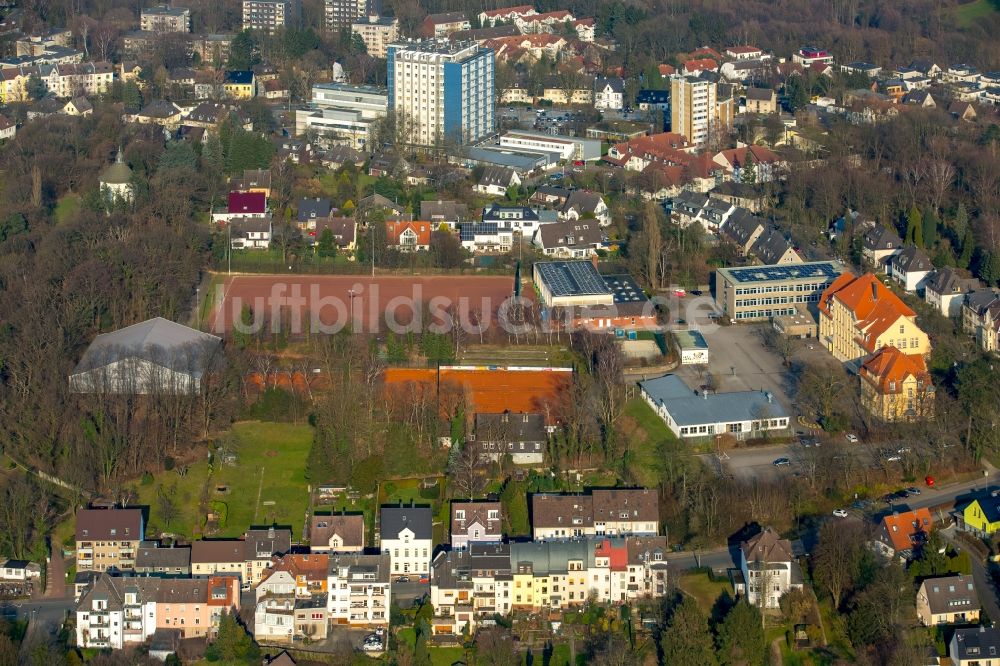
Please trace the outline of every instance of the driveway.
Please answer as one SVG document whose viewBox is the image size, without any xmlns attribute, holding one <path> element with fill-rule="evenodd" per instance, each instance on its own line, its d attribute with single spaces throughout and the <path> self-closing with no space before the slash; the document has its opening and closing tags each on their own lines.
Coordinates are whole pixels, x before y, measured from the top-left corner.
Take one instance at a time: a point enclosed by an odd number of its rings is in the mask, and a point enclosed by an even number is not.
<svg viewBox="0 0 1000 666">
<path fill-rule="evenodd" d="M 739 479 L 770 479 L 783 477 L 792 473 L 794 465 L 775 467 L 772 463 L 779 458 L 789 458 L 794 460 L 795 449 L 790 445 L 758 446 L 750 448 L 731 449 L 723 453 L 721 458 L 713 453 L 699 456 L 703 462 L 717 472 L 721 471 Z"/>
<path fill-rule="evenodd" d="M 984 564 L 976 554 L 969 552 L 973 579 L 984 610 L 990 619 L 1000 618 L 1000 603 L 997 588 Z M 961 543 L 954 539 L 956 529 L 954 525 L 939 531 L 943 538 L 958 550 L 962 549 Z"/>
</svg>

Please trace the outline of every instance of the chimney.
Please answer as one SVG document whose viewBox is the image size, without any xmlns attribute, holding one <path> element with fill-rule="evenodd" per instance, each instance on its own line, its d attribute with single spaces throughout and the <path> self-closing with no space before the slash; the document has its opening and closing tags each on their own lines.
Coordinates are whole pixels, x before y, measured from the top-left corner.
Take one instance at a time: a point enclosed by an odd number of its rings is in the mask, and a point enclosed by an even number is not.
<svg viewBox="0 0 1000 666">
<path fill-rule="evenodd" d="M 591 262 L 595 270 L 597 270 L 598 266 L 598 258 L 596 254 L 593 254 L 591 258 Z"/>
</svg>

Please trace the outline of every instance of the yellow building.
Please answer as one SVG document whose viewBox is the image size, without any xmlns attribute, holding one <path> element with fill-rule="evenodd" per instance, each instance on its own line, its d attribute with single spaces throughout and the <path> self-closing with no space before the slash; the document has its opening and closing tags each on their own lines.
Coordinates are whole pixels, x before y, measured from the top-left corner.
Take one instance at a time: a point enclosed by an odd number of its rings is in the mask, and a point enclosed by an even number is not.
<svg viewBox="0 0 1000 666">
<path fill-rule="evenodd" d="M 961 512 L 963 522 L 966 530 L 982 536 L 988 536 L 1000 531 L 1000 499 L 988 498 L 978 498 L 972 500 Z"/>
<path fill-rule="evenodd" d="M 824 291 L 819 303 L 819 332 L 822 343 L 837 359 L 859 367 L 864 358 L 887 346 L 895 347 L 906 355 L 928 356 L 931 350 L 928 337 L 916 324 L 916 314 L 870 272 L 858 278 L 848 272 L 841 275 Z"/>
<path fill-rule="evenodd" d="M 884 421 L 890 422 L 928 417 L 933 415 L 934 401 L 934 388 L 923 357 L 918 354 L 907 355 L 894 347 L 884 347 L 863 362 L 860 371 L 862 394 L 862 405 L 872 414 Z"/>
<path fill-rule="evenodd" d="M 233 99 L 250 99 L 254 97 L 256 93 L 256 82 L 254 73 L 251 71 L 228 71 L 225 73 L 224 86 L 224 90 L 227 96 Z"/>
<path fill-rule="evenodd" d="M 8 67 L 0 70 L 0 102 L 7 104 L 18 102 L 23 102 L 28 100 L 27 83 L 32 73 L 37 75 L 38 71 L 36 67 Z"/>
</svg>

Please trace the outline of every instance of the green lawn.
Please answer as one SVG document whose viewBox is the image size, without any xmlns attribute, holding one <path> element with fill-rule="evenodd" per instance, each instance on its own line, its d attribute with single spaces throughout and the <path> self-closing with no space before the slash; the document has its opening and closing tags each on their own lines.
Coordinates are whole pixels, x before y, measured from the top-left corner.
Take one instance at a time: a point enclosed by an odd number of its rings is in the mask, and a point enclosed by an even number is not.
<svg viewBox="0 0 1000 666">
<path fill-rule="evenodd" d="M 308 506 L 308 483 L 305 477 L 305 467 L 313 436 L 311 426 L 266 422 L 247 422 L 234 425 L 233 440 L 238 459 L 236 466 L 220 466 L 213 476 L 211 494 L 213 501 L 224 504 L 227 510 L 226 524 L 220 526 L 220 536 L 236 536 L 243 533 L 251 524 L 261 525 L 274 523 L 291 526 L 294 534 L 300 534 Z M 228 493 L 220 494 L 215 491 L 221 484 L 229 487 Z"/>
<path fill-rule="evenodd" d="M 188 539 L 202 537 L 206 519 L 201 500 L 206 495 L 211 509 L 220 515 L 219 531 L 211 536 L 228 537 L 242 535 L 251 524 L 268 524 L 291 525 L 294 534 L 300 534 L 308 504 L 308 483 L 305 478 L 305 466 L 312 439 L 311 426 L 265 422 L 244 422 L 234 425 L 231 440 L 238 459 L 235 465 L 215 465 L 214 472 L 205 460 L 188 465 L 182 477 L 176 470 L 161 473 L 148 485 L 138 484 L 139 503 L 150 506 L 149 530 L 170 532 Z M 175 509 L 170 521 L 164 519 L 164 505 L 170 503 Z"/>
<path fill-rule="evenodd" d="M 646 486 L 656 486 L 661 479 L 665 454 L 664 446 L 678 442 L 673 434 L 645 401 L 637 396 L 628 403 L 621 421 L 620 431 L 628 440 L 628 468 L 636 483 Z"/>
<path fill-rule="evenodd" d="M 996 7 L 991 0 L 974 0 L 945 10 L 952 14 L 957 25 L 963 28 L 967 28 L 997 11 Z"/>
<path fill-rule="evenodd" d="M 57 224 L 61 224 L 72 217 L 79 211 L 81 204 L 81 197 L 73 193 L 68 193 L 60 198 L 53 212 L 53 216 Z"/>
<path fill-rule="evenodd" d="M 681 590 L 692 597 L 698 602 L 699 606 L 706 615 L 710 614 L 715 603 L 722 594 L 727 593 L 732 596 L 733 592 L 728 582 L 723 580 L 710 580 L 708 574 L 703 572 L 687 573 L 681 576 L 678 585 Z"/>
</svg>

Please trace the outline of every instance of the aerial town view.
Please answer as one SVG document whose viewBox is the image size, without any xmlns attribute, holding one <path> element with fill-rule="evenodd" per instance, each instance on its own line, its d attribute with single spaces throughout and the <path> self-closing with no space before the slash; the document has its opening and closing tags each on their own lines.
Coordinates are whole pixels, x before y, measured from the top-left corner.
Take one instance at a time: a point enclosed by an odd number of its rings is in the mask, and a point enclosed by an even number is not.
<svg viewBox="0 0 1000 666">
<path fill-rule="evenodd" d="M 0 666 L 298 665 L 497 666 L 1000 666 L 1000 316 L 1000 0 L 535 0 L 534 5 L 488 0 L 0 0 Z"/>
</svg>

